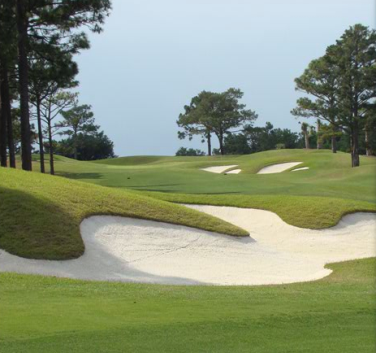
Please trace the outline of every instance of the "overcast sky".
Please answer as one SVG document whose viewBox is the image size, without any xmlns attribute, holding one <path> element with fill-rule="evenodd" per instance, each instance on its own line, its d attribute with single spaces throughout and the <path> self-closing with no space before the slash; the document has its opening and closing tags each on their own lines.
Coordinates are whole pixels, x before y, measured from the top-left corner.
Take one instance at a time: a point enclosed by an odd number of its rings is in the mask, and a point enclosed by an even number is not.
<svg viewBox="0 0 376 353">
<path fill-rule="evenodd" d="M 311 60 L 323 55 L 327 46 L 334 43 L 349 26 L 358 22 L 375 28 L 375 0 L 113 0 L 113 11 L 107 20 L 102 35 L 90 34 L 92 48 L 77 57 L 80 69 L 80 102 L 92 105 L 97 121 L 115 144 L 115 151 L 118 156 L 135 155 L 173 155 L 180 146 L 199 148 L 205 150 L 205 146 L 199 140 L 191 142 L 178 140 L 176 120 L 192 97 L 203 90 L 220 92 L 232 87 L 240 88 L 244 93 L 244 103 L 260 115 L 256 125 L 264 125 L 268 120 L 276 127 L 286 127 L 299 132 L 298 122 L 289 114 L 299 95 L 294 89 L 294 78 L 300 75 Z"/>
</svg>

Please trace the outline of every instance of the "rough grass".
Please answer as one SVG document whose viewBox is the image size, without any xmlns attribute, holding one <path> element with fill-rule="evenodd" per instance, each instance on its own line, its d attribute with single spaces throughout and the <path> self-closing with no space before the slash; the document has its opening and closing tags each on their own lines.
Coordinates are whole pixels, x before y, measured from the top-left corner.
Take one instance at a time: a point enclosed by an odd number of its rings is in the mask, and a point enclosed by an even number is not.
<svg viewBox="0 0 376 353">
<path fill-rule="evenodd" d="M 287 353 L 293 352 L 326 353 L 374 353 L 376 349 L 376 282 L 376 259 L 369 259 L 329 265 L 335 272 L 323 280 L 301 284 L 253 287 L 169 286 L 90 282 L 10 274 L 0 274 L 0 340 L 2 353 L 84 352 L 99 353 L 108 352 L 226 352 Z"/>
<path fill-rule="evenodd" d="M 121 190 L 117 190 L 57 177 L 0 168 L 0 212 L 1 216 L 0 239 L 0 247 L 13 254 L 29 258 L 44 259 L 67 259 L 79 257 L 84 251 L 84 245 L 80 236 L 79 225 L 83 219 L 92 215 L 116 215 L 160 221 L 177 224 L 238 236 L 244 236 L 248 233 L 235 226 L 205 214 L 176 205 Z"/>
</svg>

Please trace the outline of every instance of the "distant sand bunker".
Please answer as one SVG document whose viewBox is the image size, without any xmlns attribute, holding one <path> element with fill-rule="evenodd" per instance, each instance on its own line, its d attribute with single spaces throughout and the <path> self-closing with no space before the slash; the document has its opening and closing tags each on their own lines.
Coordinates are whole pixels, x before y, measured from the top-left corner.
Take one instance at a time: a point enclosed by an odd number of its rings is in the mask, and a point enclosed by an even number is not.
<svg viewBox="0 0 376 353">
<path fill-rule="evenodd" d="M 241 169 L 236 169 L 226 172 L 226 174 L 239 174 L 241 171 Z"/>
<path fill-rule="evenodd" d="M 248 230 L 252 237 L 239 238 L 222 235 L 177 225 L 127 218 L 104 216 L 91 217 L 82 222 L 81 231 L 86 250 L 84 255 L 78 259 L 65 261 L 46 261 L 25 259 L 0 251 L 0 271 L 47 275 L 80 279 L 172 284 L 258 285 L 263 284 L 279 284 L 314 280 L 322 278 L 330 274 L 331 270 L 323 268 L 326 263 L 376 256 L 376 214 L 359 213 L 345 216 L 336 227 L 324 230 L 309 230 L 291 226 L 282 221 L 276 214 L 261 210 L 206 206 L 191 206 L 191 208 L 213 215 Z"/>
<path fill-rule="evenodd" d="M 309 170 L 311 168 L 307 167 L 301 167 L 303 168 L 298 168 L 291 171 L 293 172 L 306 170 Z"/>
<path fill-rule="evenodd" d="M 276 164 L 262 168 L 257 174 L 267 174 L 280 173 L 294 167 L 303 163 L 304 162 L 292 162 L 288 163 Z"/>
<path fill-rule="evenodd" d="M 201 170 L 213 173 L 215 173 L 219 174 L 225 172 L 225 171 L 236 167 L 239 165 L 230 165 L 226 166 L 219 166 L 209 167 L 201 169 Z"/>
</svg>

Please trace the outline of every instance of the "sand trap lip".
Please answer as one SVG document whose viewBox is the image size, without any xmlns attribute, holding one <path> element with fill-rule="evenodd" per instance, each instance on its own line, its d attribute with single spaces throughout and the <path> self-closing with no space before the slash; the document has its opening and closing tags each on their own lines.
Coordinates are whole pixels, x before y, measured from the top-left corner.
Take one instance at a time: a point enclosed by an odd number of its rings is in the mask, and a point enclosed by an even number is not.
<svg viewBox="0 0 376 353">
<path fill-rule="evenodd" d="M 301 167 L 303 168 L 298 168 L 291 171 L 293 172 L 306 170 L 309 170 L 311 168 L 307 167 Z"/>
<path fill-rule="evenodd" d="M 105 216 L 96 216 L 84 220 L 81 225 L 81 232 L 86 248 L 85 254 L 78 259 L 65 261 L 48 261 L 23 259 L 0 250 L 0 272 L 14 272 L 47 275 L 80 279 L 168 284 L 188 284 L 245 285 L 278 284 L 308 281 L 323 278 L 332 272 L 324 267 L 326 263 L 376 256 L 376 214 L 359 213 L 345 216 L 336 227 L 324 230 L 311 230 L 294 227 L 285 223 L 274 213 L 261 210 L 208 206 L 189 206 L 195 209 L 218 217 L 248 230 L 251 236 L 244 238 L 237 238 L 170 224 L 128 218 Z"/>
<path fill-rule="evenodd" d="M 304 162 L 291 162 L 287 163 L 284 163 L 271 165 L 263 168 L 256 174 L 270 174 L 279 173 L 283 172 L 287 170 L 303 163 Z"/>
<path fill-rule="evenodd" d="M 214 173 L 220 174 L 221 173 L 225 172 L 225 171 L 236 167 L 239 165 L 229 165 L 225 166 L 216 166 L 204 168 L 200 169 L 203 171 Z"/>
<path fill-rule="evenodd" d="M 229 171 L 224 174 L 237 174 L 241 173 L 242 170 L 240 169 L 236 169 Z"/>
</svg>

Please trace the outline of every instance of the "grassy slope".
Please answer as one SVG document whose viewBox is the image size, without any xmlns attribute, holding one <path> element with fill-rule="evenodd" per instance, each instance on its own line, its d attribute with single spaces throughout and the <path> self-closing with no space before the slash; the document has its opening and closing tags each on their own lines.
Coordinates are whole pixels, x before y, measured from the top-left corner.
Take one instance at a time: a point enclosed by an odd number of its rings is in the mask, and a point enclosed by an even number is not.
<svg viewBox="0 0 376 353">
<path fill-rule="evenodd" d="M 58 173 L 69 178 L 78 179 L 105 186 L 131 189 L 139 191 L 150 191 L 172 193 L 197 194 L 260 195 L 278 195 L 317 196 L 338 198 L 376 203 L 376 157 L 362 157 L 360 168 L 350 168 L 350 154 L 340 153 L 334 154 L 329 151 L 305 150 L 280 150 L 259 153 L 245 156 L 205 157 L 129 157 L 97 162 L 79 162 L 60 158 L 56 165 Z M 266 175 L 259 175 L 255 174 L 260 168 L 272 164 L 292 161 L 304 162 L 303 166 L 309 166 L 311 170 L 292 173 L 285 173 Z M 240 175 L 218 175 L 198 170 L 204 167 L 216 165 L 233 165 L 238 164 L 243 171 Z"/>
<path fill-rule="evenodd" d="M 344 215 L 356 212 L 376 212 L 376 204 L 362 201 L 338 199 L 334 198 L 314 197 L 301 196 L 271 195 L 196 195 L 143 192 L 147 195 L 157 199 L 178 203 L 211 205 L 261 209 L 271 211 L 279 215 L 285 222 L 298 227 L 314 229 L 323 229 L 331 227 L 337 224 Z"/>
<path fill-rule="evenodd" d="M 350 155 L 343 153 L 334 154 L 329 151 L 281 150 L 264 152 L 246 156 L 202 157 L 127 157 L 96 162 L 78 162 L 60 157 L 56 167 L 60 175 L 89 182 L 120 189 L 124 188 L 156 198 L 172 202 L 222 205 L 240 207 L 249 207 L 270 210 L 276 213 L 286 222 L 296 226 L 319 229 L 335 225 L 344 214 L 359 211 L 376 212 L 376 157 L 361 158 L 361 168 L 350 168 Z M 267 175 L 256 175 L 257 171 L 267 165 L 293 161 L 305 162 L 302 166 L 308 166 L 311 170 L 293 173 L 289 172 Z M 212 174 L 200 170 L 200 168 L 215 165 L 233 165 L 238 164 L 243 172 L 239 175 Z"/>
<path fill-rule="evenodd" d="M 79 225 L 83 219 L 91 215 L 100 214 L 118 215 L 155 220 L 184 225 L 235 235 L 246 235 L 247 233 L 234 226 L 213 217 L 176 205 L 121 190 L 117 190 L 51 176 L 6 169 L 1 168 L 0 173 L 0 212 L 1 216 L 0 239 L 0 247 L 11 253 L 25 257 L 49 259 L 65 259 L 77 257 L 83 254 L 84 248 L 79 231 Z"/>
<path fill-rule="evenodd" d="M 126 351 L 139 352 L 161 351 L 166 352 L 188 351 L 193 352 L 286 352 L 374 353 L 376 349 L 376 300 L 376 259 L 370 259 L 329 265 L 335 272 L 325 279 L 310 283 L 275 286 L 247 287 L 178 287 L 112 283 L 89 282 L 9 274 L 0 274 L 0 338 L 1 352 L 122 352 Z M 362 167 L 354 170 L 348 168 L 349 156 L 344 154 L 333 155 L 322 151 L 273 151 L 253 156 L 205 158 L 136 157 L 89 163 L 73 161 L 58 157 L 57 168 L 60 174 L 68 177 L 115 188 L 117 194 L 124 188 L 133 189 L 133 195 L 142 191 L 171 201 L 222 204 L 271 209 L 278 212 L 287 222 L 303 226 L 325 227 L 335 223 L 341 214 L 364 207 L 374 209 L 376 202 L 376 159 L 362 159 Z M 304 161 L 312 170 L 305 172 L 259 176 L 252 174 L 263 166 L 284 161 Z M 244 171 L 243 175 L 224 176 L 201 172 L 198 168 L 217 164 L 240 164 Z"/>
<path fill-rule="evenodd" d="M 374 353 L 376 349 L 376 323 L 375 319 L 376 303 L 376 261 L 372 259 L 330 265 L 335 271 L 332 275 L 320 281 L 310 283 L 279 286 L 245 287 L 178 287 L 112 283 L 99 283 L 7 274 L 0 275 L 0 344 L 2 353 L 19 352 L 93 352 L 243 352 L 268 353 L 272 352 L 351 353 Z"/>
</svg>

